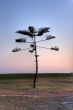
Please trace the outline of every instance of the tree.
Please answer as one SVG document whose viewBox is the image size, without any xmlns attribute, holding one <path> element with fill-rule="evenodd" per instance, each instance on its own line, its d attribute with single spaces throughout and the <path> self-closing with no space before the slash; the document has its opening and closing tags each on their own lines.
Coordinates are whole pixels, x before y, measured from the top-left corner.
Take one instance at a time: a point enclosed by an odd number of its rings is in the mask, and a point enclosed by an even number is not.
<svg viewBox="0 0 73 110">
<path fill-rule="evenodd" d="M 24 50 L 28 50 L 30 51 L 29 52 L 33 53 L 34 51 L 35 56 L 34 54 L 35 58 L 36 62 L 35 60 L 36 63 L 36 71 L 33 84 L 33 88 L 35 88 L 36 84 L 36 82 L 38 71 L 38 59 L 39 55 L 37 53 L 37 48 L 51 49 L 52 50 L 59 51 L 59 48 L 57 46 L 49 48 L 38 46 L 37 45 L 38 42 L 41 42 L 55 38 L 57 37 L 51 35 L 47 35 L 46 39 L 38 41 L 36 41 L 37 36 L 41 36 L 46 33 L 51 31 L 48 30 L 51 28 L 47 27 L 39 28 L 38 30 L 34 29 L 36 28 L 32 26 L 29 26 L 27 30 L 19 30 L 15 32 L 23 35 L 26 35 L 32 39 L 32 42 L 26 42 L 28 41 L 24 38 L 20 38 L 15 40 L 16 42 L 20 43 L 24 42 L 22 43 L 30 43 L 30 46 L 31 50 L 28 49 L 30 48 L 23 49 L 19 48 L 16 47 L 16 48 L 12 50 L 12 52 L 16 52 Z"/>
</svg>

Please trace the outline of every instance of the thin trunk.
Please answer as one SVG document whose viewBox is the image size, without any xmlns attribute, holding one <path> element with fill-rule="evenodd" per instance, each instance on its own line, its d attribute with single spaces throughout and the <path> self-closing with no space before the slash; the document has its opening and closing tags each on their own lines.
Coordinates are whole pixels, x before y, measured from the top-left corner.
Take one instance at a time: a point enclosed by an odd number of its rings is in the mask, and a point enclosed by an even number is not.
<svg viewBox="0 0 73 110">
<path fill-rule="evenodd" d="M 36 40 L 35 36 L 34 35 L 34 39 L 35 51 L 35 56 L 36 62 L 35 60 L 36 64 L 36 71 L 34 79 L 33 87 L 34 89 L 36 85 L 36 81 L 38 72 L 38 61 L 37 57 L 38 57 L 37 53 Z"/>
</svg>

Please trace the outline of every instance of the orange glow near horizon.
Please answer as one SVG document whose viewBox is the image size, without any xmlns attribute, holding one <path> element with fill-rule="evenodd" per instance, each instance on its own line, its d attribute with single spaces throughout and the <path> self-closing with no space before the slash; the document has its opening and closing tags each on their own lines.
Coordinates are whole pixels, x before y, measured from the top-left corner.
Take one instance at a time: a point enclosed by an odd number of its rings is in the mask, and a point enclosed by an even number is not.
<svg viewBox="0 0 73 110">
<path fill-rule="evenodd" d="M 40 55 L 38 59 L 39 72 L 48 72 L 46 73 L 53 72 L 63 72 L 68 71 L 66 72 L 71 72 L 73 62 L 72 61 L 71 54 L 67 52 L 55 52 L 51 51 L 51 52 L 44 51 L 40 51 L 39 54 Z M 26 52 L 24 55 L 24 52 L 20 53 L 13 54 L 10 56 L 5 58 L 5 62 L 1 64 L 2 67 L 5 68 L 3 67 L 7 68 L 6 67 L 10 69 L 8 70 L 14 70 L 13 73 L 14 71 L 21 72 L 25 72 L 23 73 L 30 72 L 35 72 L 35 59 L 33 54 L 28 53 L 28 56 Z"/>
</svg>

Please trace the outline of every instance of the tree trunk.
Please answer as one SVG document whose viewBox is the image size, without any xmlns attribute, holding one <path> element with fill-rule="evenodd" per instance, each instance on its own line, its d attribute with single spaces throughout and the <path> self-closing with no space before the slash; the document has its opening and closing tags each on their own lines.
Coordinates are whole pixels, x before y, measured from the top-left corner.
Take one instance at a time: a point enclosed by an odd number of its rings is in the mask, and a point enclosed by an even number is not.
<svg viewBox="0 0 73 110">
<path fill-rule="evenodd" d="M 38 61 L 37 57 L 38 57 L 37 53 L 36 40 L 35 36 L 34 35 L 34 39 L 35 51 L 35 56 L 36 62 L 35 60 L 36 64 L 36 71 L 33 84 L 33 88 L 35 88 L 36 84 L 36 82 L 38 71 Z"/>
</svg>

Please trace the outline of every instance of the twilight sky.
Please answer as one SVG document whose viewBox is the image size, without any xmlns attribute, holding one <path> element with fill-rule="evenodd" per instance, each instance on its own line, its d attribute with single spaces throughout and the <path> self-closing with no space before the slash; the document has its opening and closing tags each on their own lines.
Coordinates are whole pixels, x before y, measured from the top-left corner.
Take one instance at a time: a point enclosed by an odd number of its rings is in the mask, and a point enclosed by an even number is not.
<svg viewBox="0 0 73 110">
<path fill-rule="evenodd" d="M 16 47 L 18 47 L 25 48 L 30 46 L 26 44 L 19 44 L 15 43 L 15 39 L 21 37 L 27 38 L 27 36 L 23 36 L 15 33 L 17 30 L 24 29 L 28 29 L 26 28 L 30 25 L 37 27 L 36 28 L 44 27 L 46 26 L 51 28 L 49 33 L 46 33 L 49 34 L 56 36 L 56 39 L 53 39 L 45 42 L 39 43 L 37 44 L 41 46 L 49 47 L 57 45 L 60 49 L 58 52 L 51 50 L 38 49 L 38 54 L 40 55 L 38 59 L 39 61 L 39 72 L 48 72 L 46 73 L 53 72 L 72 72 L 73 70 L 73 28 L 73 0 L 0 0 L 0 73 L 21 73 L 19 72 L 26 73 L 30 73 L 35 72 L 35 62 L 34 53 L 32 53 L 32 54 L 27 51 L 17 52 L 19 53 L 14 53 L 10 52 Z M 46 37 L 46 34 L 43 36 L 36 39 L 39 40 L 40 38 L 43 39 Z M 29 41 L 31 40 L 29 39 L 28 39 Z"/>
</svg>

